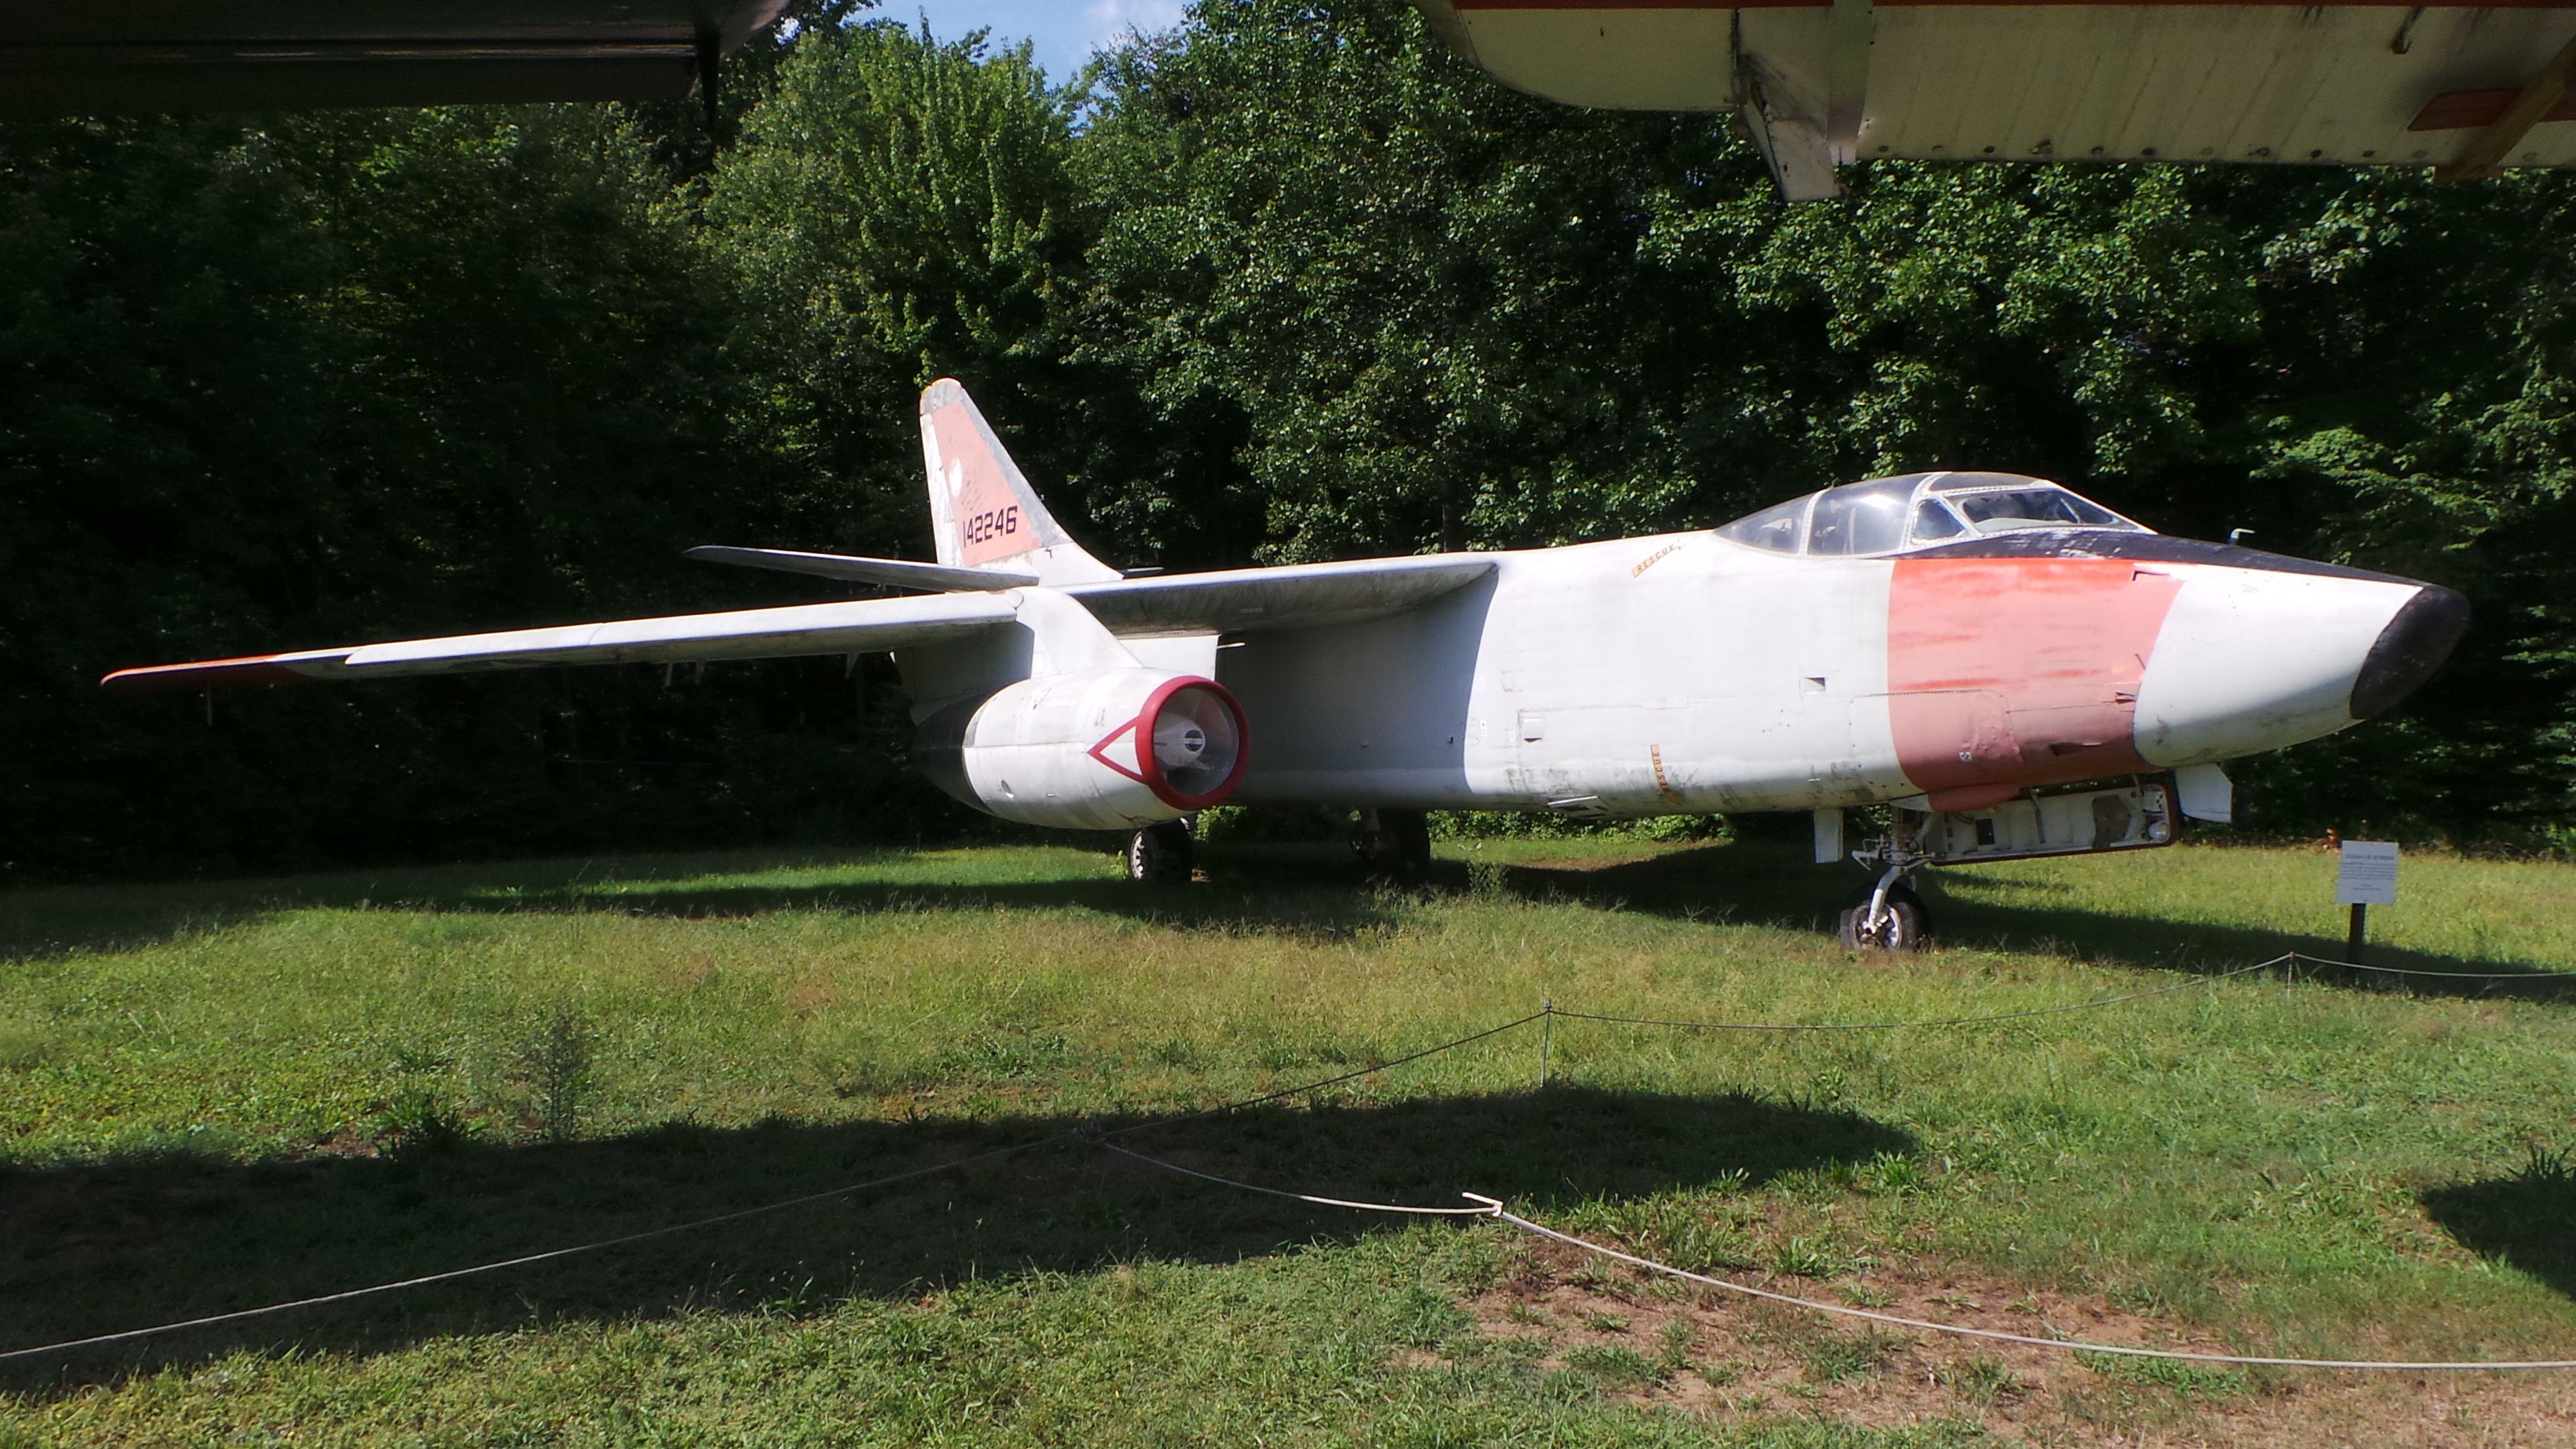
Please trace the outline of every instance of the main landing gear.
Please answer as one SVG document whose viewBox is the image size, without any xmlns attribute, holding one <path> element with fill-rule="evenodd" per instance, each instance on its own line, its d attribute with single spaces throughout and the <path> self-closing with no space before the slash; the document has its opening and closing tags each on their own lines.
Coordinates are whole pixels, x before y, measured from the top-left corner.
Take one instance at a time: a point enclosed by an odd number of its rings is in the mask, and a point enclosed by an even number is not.
<svg viewBox="0 0 2576 1449">
<path fill-rule="evenodd" d="M 1922 947 L 1930 937 L 1929 915 L 1922 900 L 1911 885 L 1913 873 L 1931 860 L 1908 830 L 1905 811 L 1892 812 L 1889 835 L 1852 857 L 1861 864 L 1879 867 L 1881 873 L 1874 883 L 1855 892 L 1839 914 L 1840 941 L 1846 950 L 1915 950 Z"/>
<path fill-rule="evenodd" d="M 1415 810 L 1366 809 L 1360 812 L 1359 835 L 1354 843 L 1371 878 L 1397 882 L 1420 881 L 1429 875 L 1432 857 L 1427 812 Z"/>
<path fill-rule="evenodd" d="M 1138 829 L 1130 835 L 1125 858 L 1129 880 L 1146 884 L 1186 884 L 1191 881 L 1194 865 L 1194 815 Z"/>
</svg>

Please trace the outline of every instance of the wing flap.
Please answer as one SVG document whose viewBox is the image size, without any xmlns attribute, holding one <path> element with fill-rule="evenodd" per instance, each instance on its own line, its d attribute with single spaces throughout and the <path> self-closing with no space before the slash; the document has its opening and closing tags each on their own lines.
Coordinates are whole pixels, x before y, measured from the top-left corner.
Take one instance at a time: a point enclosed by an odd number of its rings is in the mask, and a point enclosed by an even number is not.
<svg viewBox="0 0 2576 1449">
<path fill-rule="evenodd" d="M 617 621 L 446 637 L 122 670 L 106 676 L 101 687 L 117 692 L 212 688 L 243 684 L 410 676 L 563 665 L 690 662 L 866 652 L 912 647 L 996 626 L 1016 618 L 1017 599 L 1005 594 L 950 594 Z"/>
</svg>

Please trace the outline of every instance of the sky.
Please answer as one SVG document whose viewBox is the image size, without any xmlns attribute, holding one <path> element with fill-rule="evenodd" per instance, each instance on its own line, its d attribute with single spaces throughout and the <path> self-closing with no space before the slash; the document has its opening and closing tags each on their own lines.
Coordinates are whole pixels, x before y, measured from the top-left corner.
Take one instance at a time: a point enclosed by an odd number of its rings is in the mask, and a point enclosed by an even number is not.
<svg viewBox="0 0 2576 1449">
<path fill-rule="evenodd" d="M 1067 81 L 1095 49 L 1131 29 L 1150 33 L 1175 26 L 1182 20 L 1183 0 L 883 0 L 870 15 L 915 24 L 925 15 L 935 36 L 948 41 L 978 27 L 989 27 L 995 47 L 1025 39 L 1034 42 L 1034 58 L 1052 81 Z"/>
</svg>

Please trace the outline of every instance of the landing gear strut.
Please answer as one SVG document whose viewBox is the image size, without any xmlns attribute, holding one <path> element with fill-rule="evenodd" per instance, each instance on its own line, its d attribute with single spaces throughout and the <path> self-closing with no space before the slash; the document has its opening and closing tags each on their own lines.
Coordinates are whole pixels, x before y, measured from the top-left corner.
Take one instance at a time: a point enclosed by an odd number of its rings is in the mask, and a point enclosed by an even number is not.
<svg viewBox="0 0 2576 1449">
<path fill-rule="evenodd" d="M 1427 815 L 1424 811 L 1370 809 L 1361 811 L 1357 848 L 1370 877 L 1401 882 L 1421 880 L 1430 873 L 1431 849 Z"/>
<path fill-rule="evenodd" d="M 1187 816 L 1135 830 L 1130 836 L 1125 857 L 1129 880 L 1145 884 L 1186 884 L 1193 878 L 1195 817 Z"/>
<path fill-rule="evenodd" d="M 1929 916 L 1922 900 L 1910 885 L 1913 874 L 1931 858 L 1918 847 L 1901 811 L 1892 813 L 1889 835 L 1854 855 L 1855 862 L 1880 868 L 1878 880 L 1853 894 L 1839 915 L 1839 934 L 1846 950 L 1918 950 L 1930 936 Z"/>
</svg>

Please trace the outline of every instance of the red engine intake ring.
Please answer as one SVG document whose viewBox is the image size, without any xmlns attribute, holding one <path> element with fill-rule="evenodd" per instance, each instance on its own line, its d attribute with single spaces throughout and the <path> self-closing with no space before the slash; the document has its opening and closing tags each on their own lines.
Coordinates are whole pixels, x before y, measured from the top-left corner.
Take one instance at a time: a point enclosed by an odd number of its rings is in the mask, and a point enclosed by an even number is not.
<svg viewBox="0 0 2576 1449">
<path fill-rule="evenodd" d="M 1137 714 L 1099 741 L 1087 753 L 1111 770 L 1145 784 L 1158 799 L 1178 810 L 1192 812 L 1222 803 L 1238 784 L 1250 755 L 1247 718 L 1232 694 L 1214 680 L 1193 676 L 1181 676 L 1161 684 L 1146 699 Z M 1153 723 L 1172 696 L 1186 689 L 1202 689 L 1221 704 L 1231 718 L 1236 736 L 1235 758 L 1225 778 L 1214 788 L 1199 795 L 1186 794 L 1170 783 L 1151 745 Z M 1107 750 L 1123 735 L 1128 737 L 1138 763 L 1133 770 L 1108 757 Z"/>
</svg>

